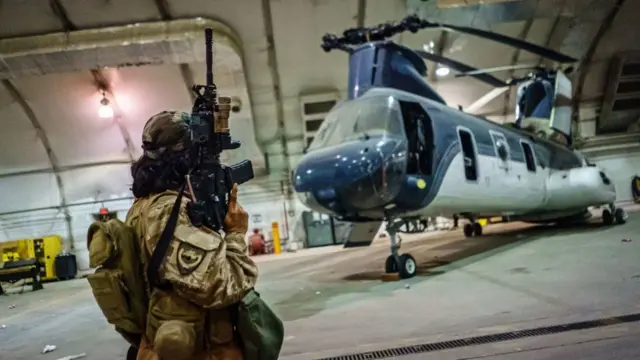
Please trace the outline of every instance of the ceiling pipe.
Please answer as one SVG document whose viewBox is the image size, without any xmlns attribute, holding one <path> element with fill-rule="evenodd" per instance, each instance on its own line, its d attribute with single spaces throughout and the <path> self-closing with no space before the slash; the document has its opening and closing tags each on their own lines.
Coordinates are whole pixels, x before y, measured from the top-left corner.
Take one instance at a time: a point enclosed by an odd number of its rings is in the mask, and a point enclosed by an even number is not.
<svg viewBox="0 0 640 360">
<path fill-rule="evenodd" d="M 259 190 L 240 190 L 238 196 L 240 203 L 245 198 L 247 202 L 255 201 L 256 198 L 269 198 L 265 193 L 274 192 L 279 192 L 282 180 L 266 179 L 255 179 L 257 180 L 253 185 L 263 187 Z M 114 202 L 125 201 L 132 201 L 136 199 L 133 197 L 127 196 L 107 199 L 86 201 L 66 204 L 67 209 L 68 208 Z M 8 211 L 0 213 L 0 217 L 12 215 L 54 210 L 62 211 L 62 206 L 49 206 L 47 207 L 43 207 Z M 275 197 L 281 196 L 278 193 Z"/>
<path fill-rule="evenodd" d="M 88 201 L 75 203 L 66 204 L 67 208 L 82 206 L 99 204 L 112 202 L 123 201 L 131 201 L 136 200 L 132 197 L 122 197 L 118 198 L 108 199 Z M 0 213 L 0 217 L 21 214 L 36 212 L 54 210 L 61 210 L 63 206 L 50 206 L 48 207 L 43 207 L 27 209 L 8 211 Z"/>
<path fill-rule="evenodd" d="M 74 31 L 52 33 L 41 35 L 0 39 L 0 53 L 5 60 L 16 57 L 31 55 L 42 55 L 65 52 L 93 50 L 114 47 L 119 47 L 137 45 L 146 45 L 152 43 L 189 40 L 201 42 L 205 28 L 213 28 L 214 42 L 232 49 L 241 59 L 243 55 L 239 38 L 227 25 L 218 21 L 201 18 L 132 24 L 124 26 L 116 26 Z"/>
<path fill-rule="evenodd" d="M 60 165 L 58 168 L 58 173 L 66 172 L 94 167 L 98 167 L 120 165 L 130 165 L 132 161 L 128 160 L 112 160 L 110 161 L 95 162 L 89 163 L 85 163 L 70 165 Z M 0 174 L 0 179 L 13 177 L 34 175 L 43 174 L 50 174 L 55 171 L 51 168 L 41 168 L 37 169 L 27 170 Z"/>
</svg>

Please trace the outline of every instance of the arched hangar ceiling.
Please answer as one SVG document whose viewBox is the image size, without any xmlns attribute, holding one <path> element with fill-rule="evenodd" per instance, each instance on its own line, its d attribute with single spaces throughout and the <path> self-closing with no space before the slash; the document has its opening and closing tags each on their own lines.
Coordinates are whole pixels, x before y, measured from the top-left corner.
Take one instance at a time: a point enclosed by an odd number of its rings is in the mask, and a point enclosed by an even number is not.
<svg viewBox="0 0 640 360">
<path fill-rule="evenodd" d="M 190 110 L 191 100 L 188 85 L 204 80 L 202 28 L 209 25 L 216 30 L 215 76 L 221 94 L 236 96 L 242 101 L 242 110 L 230 118 L 232 134 L 245 144 L 227 160 L 252 159 L 259 173 L 270 172 L 269 176 L 244 189 L 247 202 L 267 200 L 265 193 L 279 193 L 282 181 L 303 151 L 300 95 L 333 92 L 344 94 L 346 87 L 346 54 L 323 52 L 319 46 L 321 36 L 327 32 L 339 33 L 346 28 L 397 19 L 414 12 L 430 19 L 485 28 L 558 49 L 581 59 L 587 52 L 615 1 L 599 0 L 548 0 L 494 1 L 484 6 L 474 5 L 472 0 L 152 0 L 1 0 L 0 7 L 0 119 L 3 129 L 0 133 L 0 226 L 6 239 L 54 232 L 66 235 L 69 228 L 80 242 L 91 213 L 105 200 L 110 207 L 125 209 L 129 204 L 129 163 L 140 155 L 140 132 L 145 121 L 153 114 L 165 109 Z M 417 49 L 432 44 L 444 54 L 477 67 L 486 67 L 543 61 L 538 57 L 481 39 L 451 33 L 444 37 L 438 29 L 398 36 L 397 41 Z M 638 2 L 629 0 L 607 30 L 590 60 L 591 67 L 581 96 L 586 102 L 597 103 L 604 90 L 608 59 L 618 51 L 638 48 L 630 28 L 635 20 L 632 15 L 640 10 Z M 467 106 L 492 88 L 474 80 L 435 76 L 432 70 L 430 78 L 449 104 Z M 483 114 L 498 119 L 512 112 L 511 100 L 500 97 L 481 109 Z M 114 119 L 103 119 L 98 116 L 102 87 L 116 112 Z"/>
</svg>

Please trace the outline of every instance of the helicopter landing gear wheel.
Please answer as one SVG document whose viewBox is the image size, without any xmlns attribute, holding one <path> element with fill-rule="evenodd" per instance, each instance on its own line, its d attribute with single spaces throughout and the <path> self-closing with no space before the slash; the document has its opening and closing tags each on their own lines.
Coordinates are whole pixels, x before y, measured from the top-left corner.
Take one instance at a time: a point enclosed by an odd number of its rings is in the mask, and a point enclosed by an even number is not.
<svg viewBox="0 0 640 360">
<path fill-rule="evenodd" d="M 385 263 L 385 273 L 389 274 L 390 273 L 394 273 L 398 272 L 398 262 L 395 255 L 389 255 L 386 260 Z"/>
<path fill-rule="evenodd" d="M 411 278 L 416 275 L 417 266 L 414 258 L 409 254 L 403 254 L 399 256 L 398 271 L 400 278 L 405 279 Z"/>
<path fill-rule="evenodd" d="M 618 224 L 622 224 L 626 223 L 628 215 L 625 210 L 621 208 L 617 208 L 614 204 L 609 204 L 608 208 L 603 209 L 602 216 L 603 224 L 607 226 L 614 224 L 614 222 Z"/>
<path fill-rule="evenodd" d="M 397 231 L 398 229 L 393 226 L 388 226 L 387 231 L 389 233 L 391 254 L 386 258 L 385 265 L 385 273 L 397 273 L 401 279 L 407 279 L 413 277 L 417 271 L 417 266 L 414 258 L 409 254 L 399 254 L 398 251 L 400 247 L 400 243 L 397 239 Z"/>
<path fill-rule="evenodd" d="M 628 216 L 625 210 L 621 208 L 616 208 L 613 213 L 613 217 L 616 223 L 619 224 L 625 224 Z"/>
<path fill-rule="evenodd" d="M 474 228 L 473 224 L 469 224 L 469 223 L 464 225 L 463 230 L 465 237 L 472 237 L 474 233 Z"/>
<path fill-rule="evenodd" d="M 483 232 L 483 228 L 481 224 L 477 222 L 474 222 L 473 225 L 473 231 L 475 236 L 481 236 Z"/>
<path fill-rule="evenodd" d="M 474 221 L 474 222 L 466 224 L 464 226 L 463 230 L 465 237 L 480 236 L 482 235 L 483 231 L 482 225 L 479 223 Z"/>
</svg>

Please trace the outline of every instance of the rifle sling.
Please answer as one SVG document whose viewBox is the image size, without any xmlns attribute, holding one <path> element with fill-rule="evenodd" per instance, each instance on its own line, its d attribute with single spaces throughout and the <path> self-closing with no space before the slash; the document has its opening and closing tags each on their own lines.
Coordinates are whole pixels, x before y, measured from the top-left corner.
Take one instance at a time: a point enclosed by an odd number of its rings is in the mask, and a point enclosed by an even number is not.
<svg viewBox="0 0 640 360">
<path fill-rule="evenodd" d="M 147 267 L 147 279 L 149 283 L 149 289 L 160 288 L 161 284 L 159 274 L 159 269 L 166 256 L 167 251 L 171 242 L 176 227 L 181 205 L 181 201 L 186 187 L 186 180 L 180 189 L 177 197 L 166 225 L 153 251 Z"/>
</svg>

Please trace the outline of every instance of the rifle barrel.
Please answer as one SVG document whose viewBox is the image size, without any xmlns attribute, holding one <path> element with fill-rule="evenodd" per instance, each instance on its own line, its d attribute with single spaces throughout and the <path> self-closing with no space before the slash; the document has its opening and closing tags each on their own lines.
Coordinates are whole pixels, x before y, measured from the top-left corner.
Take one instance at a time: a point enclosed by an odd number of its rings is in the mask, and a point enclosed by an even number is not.
<svg viewBox="0 0 640 360">
<path fill-rule="evenodd" d="M 213 32 L 211 28 L 205 28 L 205 50 L 206 72 L 206 85 L 209 86 L 213 85 L 213 69 L 212 71 L 213 63 Z"/>
</svg>

